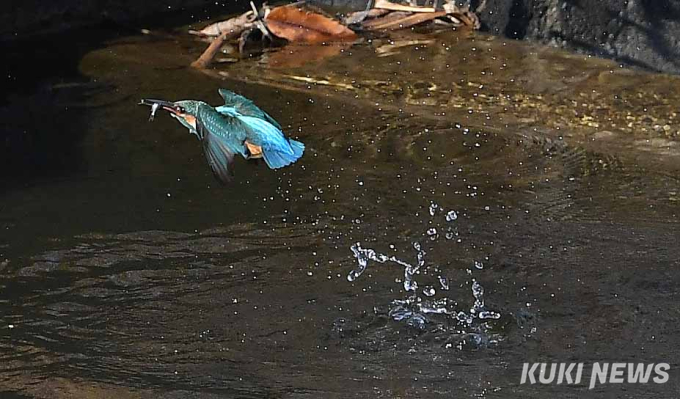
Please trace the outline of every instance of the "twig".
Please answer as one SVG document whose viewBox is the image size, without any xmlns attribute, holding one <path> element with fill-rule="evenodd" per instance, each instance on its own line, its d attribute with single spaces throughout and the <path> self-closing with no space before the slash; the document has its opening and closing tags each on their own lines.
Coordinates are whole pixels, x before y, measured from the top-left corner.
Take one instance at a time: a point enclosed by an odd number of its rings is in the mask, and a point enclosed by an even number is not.
<svg viewBox="0 0 680 399">
<path fill-rule="evenodd" d="M 346 16 L 342 21 L 344 25 L 358 24 L 362 22 L 367 19 L 371 19 L 383 16 L 391 12 L 390 10 L 380 9 L 371 9 L 367 11 L 360 11 L 354 12 Z"/>
<path fill-rule="evenodd" d="M 242 29 L 243 26 L 252 22 L 253 16 L 252 11 L 248 11 L 243 14 L 225 21 L 214 23 L 206 27 L 199 31 L 190 30 L 189 33 L 199 36 L 206 37 L 216 37 L 225 32 Z"/>
<path fill-rule="evenodd" d="M 396 17 L 390 18 L 383 18 L 370 20 L 362 25 L 369 30 L 394 30 L 406 28 L 447 15 L 446 11 L 439 11 L 441 12 L 427 13 L 419 13 L 407 14 L 403 16 L 398 12 L 394 12 L 388 15 L 390 16 L 394 15 Z"/>
<path fill-rule="evenodd" d="M 250 1 L 250 5 L 256 17 L 254 23 L 263 34 L 266 37 L 271 41 L 273 41 L 272 35 L 267 28 L 267 27 L 263 22 L 259 15 L 259 13 L 256 7 L 253 2 L 254 1 Z"/>
<path fill-rule="evenodd" d="M 436 8 L 429 7 L 409 6 L 393 3 L 387 0 L 375 0 L 374 8 L 391 10 L 394 11 L 402 11 L 418 13 L 432 13 L 436 12 Z"/>
<path fill-rule="evenodd" d="M 243 31 L 248 27 L 244 25 L 240 30 L 234 30 L 223 33 L 212 41 L 212 42 L 199 58 L 195 61 L 191 63 L 191 66 L 195 68 L 202 69 L 207 68 L 210 64 L 215 56 L 219 51 L 225 41 L 233 39 L 240 36 Z"/>
</svg>

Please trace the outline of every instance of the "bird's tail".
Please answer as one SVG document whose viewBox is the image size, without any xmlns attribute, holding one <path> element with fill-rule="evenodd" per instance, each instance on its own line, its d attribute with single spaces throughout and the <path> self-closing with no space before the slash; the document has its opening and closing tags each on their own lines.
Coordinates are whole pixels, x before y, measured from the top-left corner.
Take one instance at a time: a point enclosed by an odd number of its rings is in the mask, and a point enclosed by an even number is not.
<svg viewBox="0 0 680 399">
<path fill-rule="evenodd" d="M 289 143 L 293 151 L 293 154 L 295 158 L 295 160 L 299 159 L 303 154 L 305 149 L 305 145 L 301 142 L 292 139 L 288 139 Z"/>
<path fill-rule="evenodd" d="M 273 169 L 276 169 L 290 165 L 299 159 L 302 155 L 304 151 L 304 144 L 296 140 L 288 139 L 288 149 L 279 148 L 263 149 L 263 157 L 268 166 Z"/>
<path fill-rule="evenodd" d="M 286 138 L 281 130 L 267 121 L 255 117 L 243 116 L 239 116 L 239 119 L 247 124 L 251 131 L 257 132 L 259 137 L 264 159 L 268 166 L 272 169 L 278 169 L 290 165 L 299 159 L 303 154 L 305 148 L 304 144 L 298 141 Z"/>
</svg>

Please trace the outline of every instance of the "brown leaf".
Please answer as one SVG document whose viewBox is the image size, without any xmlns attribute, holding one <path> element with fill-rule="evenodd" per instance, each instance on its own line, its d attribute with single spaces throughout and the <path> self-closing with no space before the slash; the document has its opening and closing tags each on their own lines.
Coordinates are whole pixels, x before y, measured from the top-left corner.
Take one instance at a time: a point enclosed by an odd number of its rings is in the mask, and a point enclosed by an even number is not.
<svg viewBox="0 0 680 399">
<path fill-rule="evenodd" d="M 266 17 L 265 21 L 269 30 L 275 35 L 286 39 L 293 42 L 299 42 L 318 43 L 332 41 L 352 41 L 356 39 L 356 34 L 346 27 L 335 21 L 324 16 L 294 7 L 286 6 L 273 8 Z"/>
<path fill-rule="evenodd" d="M 368 30 L 395 30 L 407 28 L 417 25 L 421 23 L 433 20 L 446 15 L 446 11 L 438 11 L 440 12 L 422 13 L 392 12 L 384 17 L 370 20 L 363 23 L 363 27 Z"/>
</svg>

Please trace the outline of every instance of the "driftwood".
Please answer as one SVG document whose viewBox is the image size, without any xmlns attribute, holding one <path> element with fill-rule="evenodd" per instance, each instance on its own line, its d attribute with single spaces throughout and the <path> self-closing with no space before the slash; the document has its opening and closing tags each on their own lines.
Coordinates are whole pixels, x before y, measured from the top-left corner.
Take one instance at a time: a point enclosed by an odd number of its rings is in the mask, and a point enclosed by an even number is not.
<svg viewBox="0 0 680 399">
<path fill-rule="evenodd" d="M 394 11 L 401 11 L 417 13 L 433 13 L 437 11 L 435 8 L 429 7 L 410 6 L 401 4 L 393 3 L 387 0 L 376 0 L 373 8 Z"/>
<path fill-rule="evenodd" d="M 201 69 L 209 66 L 215 56 L 220 50 L 222 46 L 226 41 L 240 37 L 242 33 L 246 30 L 246 26 L 239 30 L 233 30 L 222 34 L 213 40 L 213 41 L 209 46 L 198 59 L 191 64 L 192 67 Z"/>
<path fill-rule="evenodd" d="M 471 27 L 472 29 L 477 30 L 481 28 L 481 23 L 478 18 L 476 14 L 468 10 L 464 10 L 464 11 L 448 14 L 448 18 L 453 22 L 457 24 L 461 24 L 465 26 Z"/>
<path fill-rule="evenodd" d="M 225 42 L 239 38 L 239 51 L 243 52 L 250 32 L 254 29 L 259 29 L 263 35 L 273 42 L 274 40 L 270 32 L 258 16 L 258 12 L 253 3 L 249 3 L 253 9 L 237 17 L 211 25 L 196 33 L 201 36 L 209 36 L 217 32 L 221 32 L 211 43 L 198 59 L 190 65 L 195 68 L 203 69 L 208 67 Z"/>
<path fill-rule="evenodd" d="M 352 13 L 345 18 L 344 22 L 369 31 L 385 30 L 389 31 L 407 28 L 423 23 L 432 21 L 440 25 L 456 27 L 468 27 L 474 29 L 480 29 L 480 22 L 476 15 L 468 9 L 457 7 L 453 1 L 448 1 L 443 5 L 442 10 L 438 11 L 431 7 L 412 6 L 393 3 L 388 0 L 376 0 L 374 9 Z"/>
<path fill-rule="evenodd" d="M 390 13 L 391 11 L 383 9 L 372 8 L 374 9 L 362 11 L 352 13 L 343 19 L 343 24 L 347 25 L 351 25 L 360 23 L 367 19 L 371 19 L 380 17 Z"/>
<path fill-rule="evenodd" d="M 252 10 L 232 19 L 213 24 L 197 32 L 192 30 L 192 33 L 203 37 L 215 37 L 211 44 L 197 60 L 190 65 L 200 69 L 208 67 L 225 42 L 238 39 L 240 54 L 245 55 L 253 30 L 262 32 L 262 39 L 265 46 L 278 46 L 290 42 L 318 43 L 336 41 L 344 41 L 353 42 L 356 38 L 356 34 L 341 23 L 320 14 L 301 9 L 293 5 L 278 7 L 271 9 L 265 6 L 261 15 L 251 1 Z M 266 16 L 262 19 L 260 15 Z"/>
<path fill-rule="evenodd" d="M 439 12 L 423 13 L 393 12 L 385 17 L 371 20 L 363 24 L 363 27 L 368 30 L 396 30 L 410 27 L 448 15 L 444 10 Z"/>
</svg>

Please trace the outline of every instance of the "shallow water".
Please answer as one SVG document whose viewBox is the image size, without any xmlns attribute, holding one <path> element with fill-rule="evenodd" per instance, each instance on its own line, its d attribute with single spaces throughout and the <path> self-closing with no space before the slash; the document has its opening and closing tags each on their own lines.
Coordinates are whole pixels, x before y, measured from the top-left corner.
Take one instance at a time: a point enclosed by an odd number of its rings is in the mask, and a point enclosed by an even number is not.
<svg viewBox="0 0 680 399">
<path fill-rule="evenodd" d="M 20 116 L 7 128 L 8 148 L 18 150 L 7 162 L 0 207 L 0 392 L 7 397 L 310 397 L 569 397 L 607 394 L 618 397 L 671 397 L 678 391 L 677 322 L 679 159 L 677 105 L 680 79 L 631 71 L 607 61 L 585 58 L 527 44 L 458 32 L 379 39 L 332 51 L 337 56 L 318 60 L 318 49 L 298 48 L 218 67 L 206 74 L 185 67 L 204 47 L 176 33 L 111 37 L 78 54 L 78 74 L 57 70 L 40 81 L 31 92 L 10 92 L 2 112 Z M 272 172 L 262 165 L 237 162 L 236 183 L 223 188 L 214 180 L 194 138 L 165 114 L 148 124 L 148 108 L 135 106 L 140 97 L 218 101 L 217 87 L 228 87 L 253 99 L 307 146 L 306 155 L 292 167 Z M 550 386 L 520 385 L 522 362 L 597 361 L 670 362 L 670 381 L 664 385 Z"/>
</svg>

